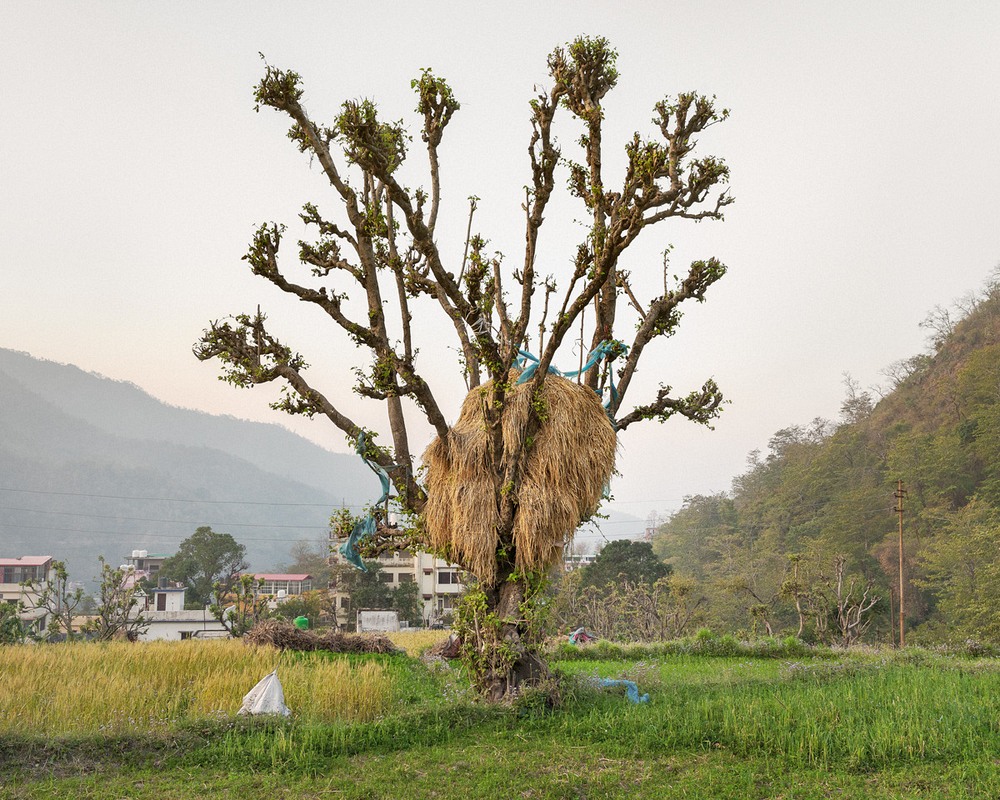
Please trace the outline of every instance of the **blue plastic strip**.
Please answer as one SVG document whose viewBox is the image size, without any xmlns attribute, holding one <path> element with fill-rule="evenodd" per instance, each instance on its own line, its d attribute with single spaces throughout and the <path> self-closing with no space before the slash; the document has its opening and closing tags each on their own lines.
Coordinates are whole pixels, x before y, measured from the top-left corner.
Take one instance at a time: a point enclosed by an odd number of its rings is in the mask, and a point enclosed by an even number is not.
<svg viewBox="0 0 1000 800">
<path fill-rule="evenodd" d="M 598 364 L 602 359 L 607 358 L 610 364 L 619 354 L 627 353 L 627 346 L 614 340 L 604 340 L 591 352 L 585 364 L 578 370 L 564 372 L 550 365 L 547 372 L 566 378 L 576 377 L 586 372 Z M 520 350 L 516 365 L 523 370 L 515 384 L 521 384 L 531 379 L 539 367 L 539 359 L 527 351 Z M 608 374 L 609 378 L 610 398 L 604 404 L 605 409 L 609 409 L 613 403 L 617 403 L 619 396 L 614 381 L 614 371 L 609 369 Z M 612 418 L 612 425 L 616 424 Z"/>
<path fill-rule="evenodd" d="M 634 681 L 626 680 L 620 680 L 607 678 L 603 678 L 598 681 L 599 686 L 609 687 L 623 685 L 626 687 L 626 695 L 629 701 L 636 704 L 648 702 L 649 698 L 648 694 L 639 695 L 637 685 Z"/>
<path fill-rule="evenodd" d="M 376 521 L 374 515 L 370 513 L 356 523 L 347 539 L 338 550 L 353 566 L 367 573 L 367 569 L 358 550 L 358 544 L 364 538 L 373 534 L 376 529 Z M 390 484 L 389 476 L 381 466 L 364 456 L 365 448 L 365 434 L 363 430 L 359 435 L 356 446 L 356 451 L 365 463 L 379 478 L 382 488 L 382 496 L 372 504 L 375 508 L 389 500 Z"/>
</svg>

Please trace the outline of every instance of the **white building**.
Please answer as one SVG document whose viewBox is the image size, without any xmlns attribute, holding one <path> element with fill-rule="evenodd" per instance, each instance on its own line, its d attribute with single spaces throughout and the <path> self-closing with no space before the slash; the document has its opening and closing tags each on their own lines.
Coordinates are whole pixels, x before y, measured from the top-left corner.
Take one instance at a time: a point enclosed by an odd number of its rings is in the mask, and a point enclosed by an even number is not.
<svg viewBox="0 0 1000 800">
<path fill-rule="evenodd" d="M 0 602 L 23 606 L 24 610 L 19 615 L 24 623 L 33 627 L 38 634 L 46 632 L 51 616 L 45 609 L 36 608 L 40 593 L 39 589 L 28 589 L 20 584 L 30 581 L 40 588 L 45 586 L 46 582 L 55 579 L 52 556 L 23 556 L 15 558 L 0 558 Z"/>
<path fill-rule="evenodd" d="M 422 614 L 424 626 L 429 626 L 452 616 L 464 587 L 461 578 L 461 567 L 424 552 L 396 551 L 382 554 L 376 559 L 379 565 L 381 579 L 393 589 L 405 583 L 416 583 L 419 597 L 423 604 Z M 350 605 L 348 595 L 331 587 L 337 609 L 338 621 L 344 624 L 349 620 Z M 332 543 L 330 564 L 348 564 L 339 551 L 339 540 Z"/>
<path fill-rule="evenodd" d="M 207 608 L 191 610 L 184 610 L 185 588 L 172 586 L 150 589 L 143 593 L 145 607 L 142 612 L 144 619 L 149 625 L 139 637 L 141 641 L 164 640 L 172 640 L 176 641 L 199 638 L 229 638 L 229 633 Z"/>
<path fill-rule="evenodd" d="M 580 554 L 568 553 L 564 555 L 563 563 L 564 571 L 571 571 L 593 564 L 598 555 L 590 554 Z"/>
<path fill-rule="evenodd" d="M 131 551 L 131 555 L 126 557 L 126 563 L 132 566 L 137 573 L 145 573 L 152 582 L 157 583 L 158 573 L 164 562 L 171 556 L 168 554 L 151 554 L 146 550 L 136 550 Z"/>
</svg>

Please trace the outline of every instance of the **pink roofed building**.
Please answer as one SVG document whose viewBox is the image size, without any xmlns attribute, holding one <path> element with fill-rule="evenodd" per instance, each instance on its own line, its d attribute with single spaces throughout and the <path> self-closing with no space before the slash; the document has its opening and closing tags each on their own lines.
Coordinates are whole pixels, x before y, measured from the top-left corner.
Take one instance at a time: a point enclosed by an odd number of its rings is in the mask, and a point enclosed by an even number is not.
<svg viewBox="0 0 1000 800">
<path fill-rule="evenodd" d="M 262 584 L 258 590 L 258 594 L 277 597 L 281 595 L 286 597 L 301 594 L 312 590 L 312 575 L 303 573 L 253 573 L 254 580 Z"/>
<path fill-rule="evenodd" d="M 19 615 L 23 622 L 33 626 L 38 633 L 46 631 L 49 615 L 45 609 L 36 608 L 41 589 L 49 579 L 54 579 L 52 572 L 53 556 L 22 556 L 17 558 L 7 557 L 0 558 L 0 601 L 24 608 Z M 39 589 L 26 587 L 20 584 L 31 581 Z"/>
</svg>

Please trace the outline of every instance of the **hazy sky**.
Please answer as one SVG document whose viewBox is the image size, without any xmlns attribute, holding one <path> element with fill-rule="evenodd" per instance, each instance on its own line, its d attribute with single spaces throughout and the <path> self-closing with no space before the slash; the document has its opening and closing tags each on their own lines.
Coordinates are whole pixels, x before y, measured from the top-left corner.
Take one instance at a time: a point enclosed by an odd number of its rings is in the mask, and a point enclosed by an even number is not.
<svg viewBox="0 0 1000 800">
<path fill-rule="evenodd" d="M 989 2 L 531 2 L 479 3 L 45 2 L 0 2 L 0 237 L 0 345 L 134 382 L 167 403 L 288 425 L 333 450 L 347 450 L 343 435 L 327 423 L 292 420 L 268 409 L 266 390 L 238 391 L 216 380 L 216 366 L 195 361 L 190 347 L 209 320 L 263 306 L 276 332 L 308 357 L 316 384 L 344 402 L 362 423 L 385 429 L 381 407 L 355 411 L 345 369 L 357 360 L 352 347 L 313 310 L 278 295 L 240 260 L 255 225 L 269 219 L 293 225 L 304 201 L 336 206 L 317 169 L 285 139 L 287 121 L 272 111 L 254 114 L 251 90 L 262 71 L 259 50 L 275 65 L 302 73 L 311 115 L 328 122 L 345 98 L 373 97 L 392 120 L 402 118 L 418 133 L 409 81 L 427 66 L 449 79 L 462 106 L 442 144 L 444 207 L 437 234 L 446 252 L 460 257 L 468 195 L 482 197 L 476 227 L 514 264 L 523 246 L 521 188 L 527 181 L 528 102 L 535 84 L 546 86 L 546 53 L 581 33 L 607 36 L 619 52 L 620 85 L 607 100 L 608 167 L 620 175 L 622 144 L 635 129 L 650 135 L 651 106 L 666 94 L 693 89 L 717 96 L 732 118 L 703 135 L 700 149 L 728 160 L 736 202 L 723 222 L 665 224 L 626 263 L 652 290 L 658 277 L 658 252 L 671 243 L 678 271 L 693 259 L 716 255 L 731 268 L 703 305 L 688 309 L 678 335 L 645 355 L 642 387 L 666 382 L 685 394 L 713 375 L 730 401 L 713 432 L 681 420 L 633 427 L 624 434 L 615 491 L 619 509 L 639 516 L 678 508 L 684 495 L 726 490 L 753 448 L 764 448 L 774 430 L 838 413 L 845 371 L 866 386 L 881 382 L 882 368 L 923 349 L 925 334 L 917 325 L 930 309 L 978 288 L 1000 259 L 999 3 Z M 556 206 L 544 231 L 539 272 L 564 271 L 582 234 L 570 204 Z M 432 329 L 422 342 L 453 418 L 462 395 L 450 366 L 455 360 Z M 556 129 L 567 156 L 579 131 L 571 125 Z M 413 185 L 422 181 L 417 136 Z M 430 434 L 423 428 L 411 436 L 423 446 Z M 555 363 L 575 364 L 569 351 Z"/>
</svg>

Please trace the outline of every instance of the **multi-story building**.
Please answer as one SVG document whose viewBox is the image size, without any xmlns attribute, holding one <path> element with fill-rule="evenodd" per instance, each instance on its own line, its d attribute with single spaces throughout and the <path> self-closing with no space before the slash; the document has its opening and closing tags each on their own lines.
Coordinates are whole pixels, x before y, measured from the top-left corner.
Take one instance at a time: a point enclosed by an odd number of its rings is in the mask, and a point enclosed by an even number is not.
<svg viewBox="0 0 1000 800">
<path fill-rule="evenodd" d="M 590 565 L 596 560 L 597 556 L 593 554 L 587 554 L 565 553 L 563 561 L 563 565 L 564 571 L 572 571 Z"/>
<path fill-rule="evenodd" d="M 126 557 L 126 563 L 134 567 L 137 573 L 145 573 L 152 583 L 156 583 L 159 571 L 164 563 L 170 556 L 169 554 L 151 554 L 146 550 L 139 550 L 137 549 L 132 551 L 130 556 Z"/>
<path fill-rule="evenodd" d="M 262 585 L 257 589 L 257 594 L 278 597 L 289 597 L 301 594 L 312 590 L 312 576 L 307 574 L 261 573 L 254 573 L 253 578 Z"/>
<path fill-rule="evenodd" d="M 37 607 L 41 588 L 50 580 L 54 580 L 52 556 L 23 556 L 15 558 L 0 558 L 0 602 L 9 603 L 23 608 L 19 616 L 24 623 L 33 627 L 37 633 L 44 633 L 48 626 L 51 614 L 45 609 Z M 29 581 L 35 585 L 31 588 L 21 585 Z"/>
<path fill-rule="evenodd" d="M 422 614 L 424 626 L 430 626 L 452 616 L 457 604 L 458 598 L 464 590 L 461 568 L 429 553 L 401 551 L 383 553 L 376 559 L 380 569 L 380 579 L 394 589 L 405 583 L 416 583 L 419 597 L 423 604 Z M 348 595 L 332 588 L 339 621 L 343 625 L 349 621 L 350 604 Z M 339 541 L 333 541 L 331 551 L 330 564 L 346 564 L 346 560 L 339 553 Z"/>
</svg>

